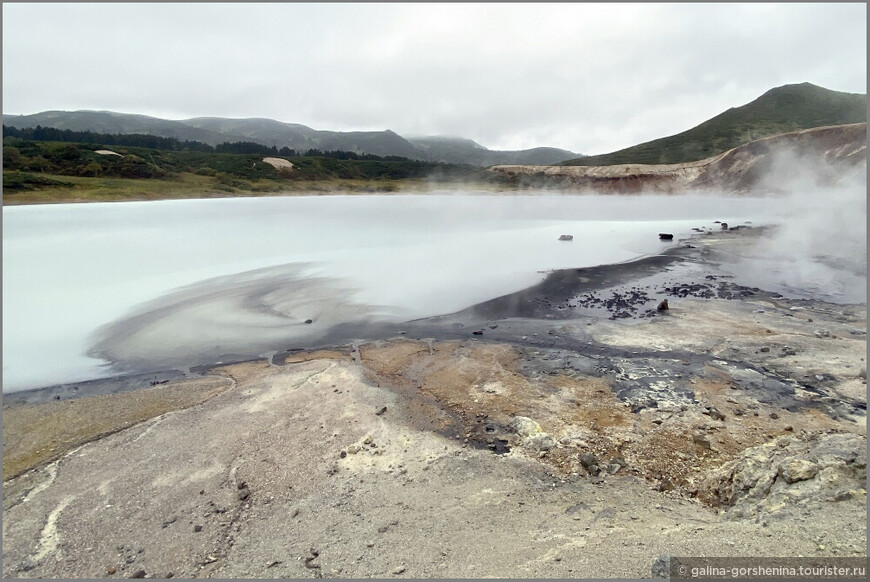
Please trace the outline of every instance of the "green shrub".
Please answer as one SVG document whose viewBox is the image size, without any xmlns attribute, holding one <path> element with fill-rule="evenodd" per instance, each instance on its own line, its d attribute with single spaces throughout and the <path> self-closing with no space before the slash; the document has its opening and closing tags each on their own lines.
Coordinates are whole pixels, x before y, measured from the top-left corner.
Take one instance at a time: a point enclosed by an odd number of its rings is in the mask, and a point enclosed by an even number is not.
<svg viewBox="0 0 870 582">
<path fill-rule="evenodd" d="M 51 186 L 58 187 L 73 187 L 73 184 L 39 176 L 35 176 L 26 172 L 9 172 L 3 171 L 3 189 L 11 191 L 22 191 L 38 189 L 38 188 Z"/>
</svg>

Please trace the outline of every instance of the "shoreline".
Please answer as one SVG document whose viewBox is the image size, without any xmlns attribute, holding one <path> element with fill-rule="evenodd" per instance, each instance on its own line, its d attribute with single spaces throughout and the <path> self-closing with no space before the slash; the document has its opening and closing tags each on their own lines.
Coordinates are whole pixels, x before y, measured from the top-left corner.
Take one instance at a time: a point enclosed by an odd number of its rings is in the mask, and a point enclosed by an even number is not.
<svg viewBox="0 0 870 582">
<path fill-rule="evenodd" d="M 696 261 L 701 257 L 697 245 L 708 237 L 726 236 L 744 241 L 763 237 L 775 230 L 775 226 L 741 227 L 726 233 L 711 231 L 693 234 L 658 253 L 645 255 L 620 262 L 586 267 L 551 270 L 541 282 L 524 289 L 475 304 L 459 311 L 395 323 L 337 324 L 321 338 L 304 347 L 286 348 L 279 344 L 257 354 L 223 354 L 212 361 L 198 363 L 189 367 L 123 371 L 108 376 L 54 384 L 3 393 L 4 404 L 32 404 L 127 392 L 177 381 L 209 377 L 212 370 L 229 365 L 267 361 L 272 365 L 280 365 L 297 353 L 350 348 L 355 344 L 388 339 L 428 339 L 447 340 L 471 338 L 506 342 L 516 345 L 533 344 L 526 333 L 520 340 L 494 328 L 486 330 L 487 324 L 504 319 L 526 319 L 525 325 L 534 327 L 533 320 L 540 320 L 546 325 L 554 320 L 584 318 L 598 319 L 609 310 L 610 318 L 637 319 L 640 304 L 646 311 L 640 317 L 653 317 L 652 310 L 666 295 L 636 299 L 633 307 L 622 302 L 623 312 L 599 305 L 597 309 L 568 309 L 569 298 L 581 295 L 621 288 L 626 282 L 661 282 L 669 266 Z M 780 294 L 755 290 L 739 289 L 725 296 L 768 295 L 770 300 L 782 299 L 798 303 L 815 301 L 807 299 L 787 299 Z M 839 303 L 835 305 L 866 307 L 865 303 Z M 542 337 L 537 345 L 551 346 L 552 342 Z M 696 295 L 700 288 L 697 282 L 689 294 Z"/>
<path fill-rule="evenodd" d="M 699 235 L 693 235 L 656 254 L 649 254 L 617 263 L 549 271 L 543 281 L 528 288 L 476 304 L 454 313 L 435 315 L 399 323 L 351 324 L 339 324 L 321 340 L 303 348 L 285 349 L 280 345 L 265 351 L 273 354 L 268 360 L 276 365 L 294 353 L 347 347 L 359 339 L 341 341 L 348 336 L 363 334 L 371 341 L 392 337 L 423 337 L 427 331 L 441 335 L 456 327 L 455 317 L 473 321 L 480 319 L 501 319 L 520 316 L 505 305 L 538 294 L 562 298 L 571 293 L 579 293 L 611 286 L 621 281 L 641 278 L 646 275 L 658 273 L 670 264 L 684 260 L 690 254 L 685 246 L 697 241 Z M 179 380 L 200 378 L 211 369 L 227 365 L 262 361 L 266 356 L 260 355 L 226 354 L 212 362 L 199 363 L 189 368 L 190 373 L 174 368 L 119 372 L 115 375 L 53 384 L 3 393 L 3 400 L 9 404 L 30 404 L 131 391 Z M 445 330 L 442 322 L 451 321 L 449 330 Z M 577 278 L 576 273 L 582 273 L 587 282 Z M 762 232 L 764 228 L 755 227 L 753 231 Z M 458 338 L 473 332 L 456 334 Z"/>
<path fill-rule="evenodd" d="M 800 556 L 814 558 L 866 557 L 866 304 L 837 304 L 744 287 L 717 267 L 721 258 L 752 243 L 759 231 L 745 229 L 699 236 L 664 255 L 618 265 L 556 271 L 536 286 L 455 313 L 379 329 L 381 336 L 309 350 L 278 351 L 269 358 L 201 368 L 208 378 L 174 381 L 120 393 L 4 407 L 4 576 L 9 577 L 127 577 L 141 570 L 148 577 L 295 577 L 649 577 L 664 556 Z M 116 425 L 81 442 L 68 429 L 98 422 Z M 11 479 L 5 465 L 11 457 L 23 463 Z M 662 314 L 654 308 L 660 297 L 670 298 L 670 309 Z M 53 524 L 52 542 L 45 542 L 45 524 Z"/>
<path fill-rule="evenodd" d="M 528 190 L 517 186 L 479 182 L 435 182 L 423 179 L 360 180 L 342 179 L 285 183 L 280 185 L 272 185 L 262 190 L 241 190 L 230 192 L 215 190 L 204 190 L 199 186 L 188 186 L 185 180 L 170 182 L 164 180 L 153 183 L 147 180 L 117 179 L 116 182 L 131 182 L 122 187 L 115 186 L 111 189 L 96 188 L 83 192 L 66 189 L 41 189 L 7 193 L 3 198 L 3 206 L 27 206 L 47 204 L 74 204 L 179 200 L 304 196 L 357 195 L 424 195 L 436 190 L 464 189 L 473 188 L 472 194 L 476 191 L 492 194 L 508 195 Z M 136 190 L 133 194 L 118 194 L 124 188 Z M 553 190 L 557 192 L 568 193 L 563 190 Z"/>
</svg>

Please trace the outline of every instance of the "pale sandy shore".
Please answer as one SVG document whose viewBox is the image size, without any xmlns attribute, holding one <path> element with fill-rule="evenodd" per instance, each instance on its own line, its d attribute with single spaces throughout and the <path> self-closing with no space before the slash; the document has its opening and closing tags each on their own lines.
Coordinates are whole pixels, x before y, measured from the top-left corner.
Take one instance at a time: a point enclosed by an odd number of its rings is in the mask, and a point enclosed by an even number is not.
<svg viewBox="0 0 870 582">
<path fill-rule="evenodd" d="M 734 286 L 716 270 L 716 256 L 747 242 L 745 232 L 701 237 L 675 259 L 669 312 L 641 318 L 607 319 L 589 309 L 569 315 L 562 306 L 598 288 L 623 295 L 658 284 L 662 264 L 555 274 L 548 282 L 502 301 L 407 327 L 401 335 L 213 368 L 204 375 L 126 392 L 29 404 L 5 399 L 3 414 L 3 577 L 412 577 L 648 578 L 659 556 L 866 556 L 866 306 L 793 299 Z"/>
</svg>

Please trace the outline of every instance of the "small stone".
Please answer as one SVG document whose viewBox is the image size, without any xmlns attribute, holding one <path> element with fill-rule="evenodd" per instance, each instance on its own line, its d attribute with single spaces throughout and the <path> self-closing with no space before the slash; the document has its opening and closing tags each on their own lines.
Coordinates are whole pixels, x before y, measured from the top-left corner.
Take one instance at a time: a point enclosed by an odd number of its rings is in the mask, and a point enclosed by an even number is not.
<svg viewBox="0 0 870 582">
<path fill-rule="evenodd" d="M 770 418 L 775 420 L 779 418 L 779 415 L 775 412 L 771 412 L 769 415 Z"/>
<path fill-rule="evenodd" d="M 542 432 L 540 425 L 537 422 L 530 418 L 521 416 L 515 416 L 510 423 L 510 429 L 520 436 L 526 437 L 535 435 Z"/>
<path fill-rule="evenodd" d="M 555 441 L 548 433 L 540 433 L 527 438 L 527 442 L 532 448 L 541 452 L 547 452 L 555 446 Z"/>
<path fill-rule="evenodd" d="M 298 516 L 300 512 L 301 511 L 297 508 L 294 508 L 292 512 L 291 513 L 291 518 L 294 518 Z"/>
<path fill-rule="evenodd" d="M 666 299 L 665 299 L 661 301 L 657 307 L 658 312 L 659 311 L 664 311 L 669 310 L 668 300 Z"/>
<path fill-rule="evenodd" d="M 377 416 L 381 416 L 382 415 L 387 411 L 387 407 L 385 406 L 375 413 Z"/>
<path fill-rule="evenodd" d="M 588 470 L 590 466 L 597 466 L 598 461 L 595 455 L 591 453 L 582 453 L 579 458 L 582 466 Z"/>
<path fill-rule="evenodd" d="M 250 490 L 246 488 L 242 489 L 238 492 L 238 498 L 241 502 L 242 501 L 246 500 L 249 496 L 250 494 Z"/>
<path fill-rule="evenodd" d="M 761 349 L 760 347 L 760 352 L 765 353 L 771 352 L 769 347 L 762 347 Z"/>
<path fill-rule="evenodd" d="M 710 441 L 703 435 L 699 433 L 692 434 L 693 443 L 704 448 L 708 449 L 712 449 Z"/>
<path fill-rule="evenodd" d="M 344 458 L 347 456 L 348 452 L 345 450 L 341 450 L 340 453 L 340 458 Z"/>
<path fill-rule="evenodd" d="M 244 481 L 242 481 L 238 483 L 237 488 L 240 490 L 247 488 L 247 483 Z"/>
<path fill-rule="evenodd" d="M 715 420 L 724 421 L 725 419 L 725 415 L 721 413 L 718 409 L 712 406 L 709 406 L 701 413 L 709 416 Z"/>
<path fill-rule="evenodd" d="M 308 319 L 303 323 L 308 324 L 312 324 L 313 322 L 313 320 L 312 319 Z"/>
<path fill-rule="evenodd" d="M 145 570 L 137 570 L 133 575 L 129 577 L 133 579 L 138 579 L 145 578 L 146 574 Z"/>
<path fill-rule="evenodd" d="M 112 566 L 107 569 L 107 573 L 108 575 L 112 575 L 116 573 L 116 568 Z"/>
<path fill-rule="evenodd" d="M 196 524 L 198 525 L 194 525 L 193 530 L 193 531 L 197 533 L 202 531 L 202 525 Z"/>
<path fill-rule="evenodd" d="M 838 502 L 845 501 L 852 498 L 854 495 L 854 491 L 840 491 L 830 498 L 831 501 Z"/>
<path fill-rule="evenodd" d="M 362 442 L 363 444 L 367 444 L 371 443 L 373 439 L 372 435 L 368 434 L 364 437 L 364 438 Z"/>
<path fill-rule="evenodd" d="M 392 570 L 392 574 L 397 575 L 404 573 L 406 571 L 406 567 L 404 566 L 400 566 Z"/>
<path fill-rule="evenodd" d="M 812 479 L 818 472 L 818 466 L 814 463 L 810 461 L 802 459 L 795 459 L 787 462 L 782 465 L 779 470 L 779 474 L 785 479 L 786 483 L 792 484 L 801 481 Z"/>
</svg>

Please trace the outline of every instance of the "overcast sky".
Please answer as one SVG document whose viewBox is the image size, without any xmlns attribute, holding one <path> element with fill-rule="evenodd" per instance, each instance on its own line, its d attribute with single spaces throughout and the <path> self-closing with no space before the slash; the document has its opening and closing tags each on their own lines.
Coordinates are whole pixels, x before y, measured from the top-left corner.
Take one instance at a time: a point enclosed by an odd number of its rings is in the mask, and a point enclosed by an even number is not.
<svg viewBox="0 0 870 582">
<path fill-rule="evenodd" d="M 862 4 L 304 4 L 3 4 L 3 113 L 26 114 L 49 110 L 109 110 L 178 119 L 201 116 L 264 117 L 331 130 L 393 130 L 405 136 L 435 134 L 468 137 L 494 150 L 552 146 L 587 154 L 605 153 L 685 130 L 729 108 L 746 104 L 774 86 L 807 81 L 837 91 L 866 93 L 866 6 Z"/>
</svg>

